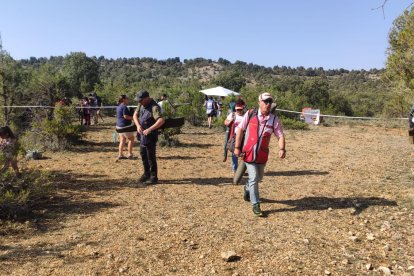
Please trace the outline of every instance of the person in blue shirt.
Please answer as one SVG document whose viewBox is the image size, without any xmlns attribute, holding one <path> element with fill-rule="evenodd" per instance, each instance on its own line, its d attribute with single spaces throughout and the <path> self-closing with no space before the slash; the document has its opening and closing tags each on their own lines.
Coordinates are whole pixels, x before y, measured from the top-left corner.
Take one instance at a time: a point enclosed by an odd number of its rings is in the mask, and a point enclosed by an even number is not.
<svg viewBox="0 0 414 276">
<path fill-rule="evenodd" d="M 128 107 L 129 100 L 126 95 L 121 95 L 118 100 L 118 105 L 116 110 L 117 122 L 116 126 L 119 130 L 119 128 L 124 128 L 133 125 L 133 117 Z M 120 139 L 118 156 L 117 161 L 121 159 L 133 159 L 133 152 L 132 152 L 136 131 L 131 131 L 129 132 L 125 132 L 119 133 Z M 125 157 L 123 154 L 123 150 L 127 140 L 128 140 L 128 155 Z"/>
</svg>

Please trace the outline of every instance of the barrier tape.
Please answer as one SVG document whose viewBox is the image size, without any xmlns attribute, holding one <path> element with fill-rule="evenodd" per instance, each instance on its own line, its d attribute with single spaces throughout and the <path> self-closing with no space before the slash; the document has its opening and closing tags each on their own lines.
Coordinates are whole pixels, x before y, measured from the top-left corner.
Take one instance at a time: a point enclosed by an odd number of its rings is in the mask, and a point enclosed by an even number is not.
<svg viewBox="0 0 414 276">
<path fill-rule="evenodd" d="M 391 118 L 369 117 L 361 117 L 345 116 L 335 115 L 323 114 L 319 114 L 320 117 L 341 118 L 352 119 L 373 120 L 408 120 L 408 118 Z M 53 106 L 0 106 L 0 108 L 44 108 L 53 109 L 57 107 Z M 276 108 L 275 110 L 282 112 L 298 114 L 309 115 L 316 115 L 313 113 L 305 113 L 297 111 L 294 111 L 282 109 L 278 109 Z M 113 109 L 118 107 L 116 106 L 112 106 L 90 107 L 81 107 L 77 106 L 76 109 L 82 109 L 86 108 L 93 109 Z M 136 108 L 138 106 L 127 106 L 130 107 Z"/>
<path fill-rule="evenodd" d="M 375 120 L 408 120 L 408 118 L 390 118 L 372 117 L 361 117 L 347 116 L 333 115 L 323 114 L 319 114 L 320 117 L 343 118 L 352 119 Z M 275 110 L 288 113 L 302 114 L 305 115 L 316 115 L 313 113 L 302 112 L 286 110 L 282 109 L 278 109 L 276 108 Z"/>
</svg>

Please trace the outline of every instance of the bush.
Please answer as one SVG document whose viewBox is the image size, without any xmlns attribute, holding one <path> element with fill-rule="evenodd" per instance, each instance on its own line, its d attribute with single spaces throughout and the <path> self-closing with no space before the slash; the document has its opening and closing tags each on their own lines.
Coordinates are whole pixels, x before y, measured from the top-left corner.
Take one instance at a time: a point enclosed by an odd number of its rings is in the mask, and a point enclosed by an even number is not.
<svg viewBox="0 0 414 276">
<path fill-rule="evenodd" d="M 178 128 L 170 128 L 162 129 L 160 132 L 158 143 L 161 147 L 166 147 L 164 146 L 170 147 L 174 147 L 179 145 L 179 143 L 178 139 L 173 137 L 181 133 L 181 127 L 176 127 Z M 175 111 L 171 105 L 167 103 L 166 102 L 163 106 L 163 115 L 165 119 L 172 118 L 174 117 Z"/>
<path fill-rule="evenodd" d="M 308 124 L 304 122 L 295 119 L 287 118 L 281 118 L 282 124 L 284 129 L 301 130 L 308 130 L 309 128 Z"/>
<path fill-rule="evenodd" d="M 22 138 L 22 143 L 26 151 L 42 151 L 46 149 L 54 150 L 54 151 L 66 149 L 71 145 L 79 141 L 82 135 L 82 126 L 73 123 L 76 116 L 76 111 L 74 107 L 63 106 L 59 104 L 57 104 L 51 119 L 45 118 L 33 124 L 33 129 L 25 133 Z"/>
<path fill-rule="evenodd" d="M 52 181 L 52 174 L 38 171 L 27 171 L 19 177 L 14 176 L 10 173 L 6 173 L 0 176 L 0 219 L 18 219 L 29 215 L 33 206 L 41 200 L 45 198 L 53 192 Z"/>
</svg>

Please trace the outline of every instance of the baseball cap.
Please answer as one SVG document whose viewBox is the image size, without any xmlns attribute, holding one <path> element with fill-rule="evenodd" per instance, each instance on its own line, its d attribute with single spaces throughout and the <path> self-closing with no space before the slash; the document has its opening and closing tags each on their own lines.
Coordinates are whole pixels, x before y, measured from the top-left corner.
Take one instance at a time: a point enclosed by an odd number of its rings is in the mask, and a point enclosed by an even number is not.
<svg viewBox="0 0 414 276">
<path fill-rule="evenodd" d="M 142 90 L 138 92 L 135 98 L 135 100 L 139 102 L 143 99 L 149 97 L 149 95 L 148 91 L 144 90 Z"/>
<path fill-rule="evenodd" d="M 271 94 L 266 92 L 259 95 L 259 100 L 261 101 L 269 99 L 272 99 L 273 101 L 273 98 Z"/>
</svg>

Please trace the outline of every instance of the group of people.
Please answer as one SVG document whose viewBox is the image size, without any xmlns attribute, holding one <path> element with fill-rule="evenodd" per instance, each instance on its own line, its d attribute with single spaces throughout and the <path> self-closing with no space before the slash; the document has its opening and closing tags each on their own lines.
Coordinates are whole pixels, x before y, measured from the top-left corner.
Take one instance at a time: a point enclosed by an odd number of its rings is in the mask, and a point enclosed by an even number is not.
<svg viewBox="0 0 414 276">
<path fill-rule="evenodd" d="M 274 135 L 278 140 L 278 151 L 277 156 L 282 159 L 286 157 L 286 144 L 282 126 L 278 117 L 271 112 L 271 107 L 274 101 L 271 93 L 261 93 L 258 98 L 258 107 L 245 111 L 245 104 L 243 100 L 239 99 L 235 102 L 234 109 L 226 116 L 225 125 L 230 128 L 230 137 L 234 142 L 232 149 L 232 168 L 234 173 L 237 169 L 239 157 L 244 161 L 248 175 L 248 179 L 243 191 L 243 199 L 251 203 L 253 214 L 257 216 L 263 216 L 260 206 L 259 183 L 263 177 L 266 164 L 268 160 L 270 139 Z M 117 130 L 120 136 L 118 159 L 133 159 L 132 149 L 136 136 L 139 141 L 140 147 L 140 154 L 144 171 L 138 181 L 147 184 L 156 184 L 158 180 L 158 169 L 156 157 L 156 149 L 158 137 L 158 131 L 165 122 L 160 105 L 151 98 L 148 91 L 142 90 L 136 94 L 137 108 L 134 110 L 128 108 L 129 100 L 126 95 L 121 95 L 118 100 L 117 115 Z M 11 166 L 18 175 L 16 137 L 8 126 L 0 127 L 0 147 L 3 152 L 5 163 L 0 173 L 4 172 Z M 414 129 L 414 105 L 409 114 L 409 127 Z M 128 154 L 124 157 L 123 150 L 128 141 Z"/>
<path fill-rule="evenodd" d="M 79 108 L 78 113 L 79 111 L 79 120 L 81 125 L 90 126 L 91 124 L 91 118 L 93 119 L 94 125 L 98 124 L 99 117 L 104 122 L 103 117 L 101 112 L 101 108 L 103 104 L 102 101 L 101 97 L 99 97 L 96 93 L 95 91 L 87 96 L 84 97 L 80 99 Z"/>
<path fill-rule="evenodd" d="M 264 175 L 264 169 L 268 160 L 270 139 L 273 133 L 278 139 L 278 157 L 285 158 L 286 154 L 285 139 L 282 126 L 280 121 L 274 114 L 270 112 L 273 101 L 273 96 L 269 93 L 263 93 L 259 95 L 258 108 L 251 109 L 245 112 L 245 105 L 244 101 L 240 99 L 235 102 L 235 110 L 229 114 L 224 122 L 226 126 L 230 128 L 230 134 L 228 139 L 234 143 L 229 149 L 232 153 L 232 166 L 233 172 L 236 172 L 238 164 L 238 158 L 242 158 L 246 166 L 248 175 L 248 180 L 243 191 L 243 197 L 245 201 L 250 201 L 254 215 L 259 216 L 263 216 L 260 206 L 259 187 L 259 183 L 262 179 Z"/>
<path fill-rule="evenodd" d="M 263 216 L 260 206 L 259 187 L 259 182 L 263 179 L 265 165 L 268 159 L 269 149 L 269 144 L 272 134 L 278 138 L 278 157 L 285 158 L 286 154 L 285 141 L 282 126 L 278 118 L 270 112 L 273 101 L 273 97 L 268 93 L 263 93 L 259 95 L 258 107 L 245 112 L 245 104 L 243 100 L 237 100 L 234 106 L 234 110 L 227 117 L 225 121 L 225 125 L 231 128 L 231 133 L 234 144 L 232 151 L 232 168 L 234 172 L 237 170 L 238 163 L 238 159 L 242 158 L 246 165 L 249 178 L 244 188 L 243 197 L 245 201 L 250 201 L 254 215 L 259 216 Z M 131 158 L 133 158 L 132 149 L 134 141 L 136 136 L 139 141 L 140 147 L 140 153 L 144 171 L 142 176 L 139 178 L 139 182 L 147 184 L 155 184 L 158 182 L 156 152 L 156 146 L 158 135 L 158 129 L 163 125 L 165 121 L 162 114 L 160 105 L 152 99 L 146 90 L 142 90 L 136 95 L 135 99 L 138 105 L 135 111 L 128 108 L 129 100 L 126 95 L 120 95 L 117 110 L 117 130 L 120 136 L 119 150 L 117 160 Z M 124 157 L 123 150 L 128 140 L 128 155 Z M 208 101 L 213 100 L 209 98 L 206 103 L 207 108 L 213 108 Z"/>
<path fill-rule="evenodd" d="M 132 109 L 128 108 L 129 100 L 126 95 L 122 95 L 119 97 L 117 110 L 117 122 L 116 127 L 120 137 L 117 161 L 125 158 L 133 159 L 133 155 L 132 150 L 136 135 L 139 142 L 140 148 L 140 154 L 144 170 L 143 175 L 139 178 L 139 182 L 147 184 L 156 184 L 158 181 L 158 169 L 156 157 L 156 149 L 158 138 L 158 129 L 163 125 L 165 121 L 163 117 L 161 107 L 155 100 L 150 97 L 149 92 L 145 90 L 141 90 L 137 94 L 135 98 L 137 102 L 137 107 L 134 112 Z M 124 157 L 123 150 L 128 139 L 128 155 Z"/>
</svg>

